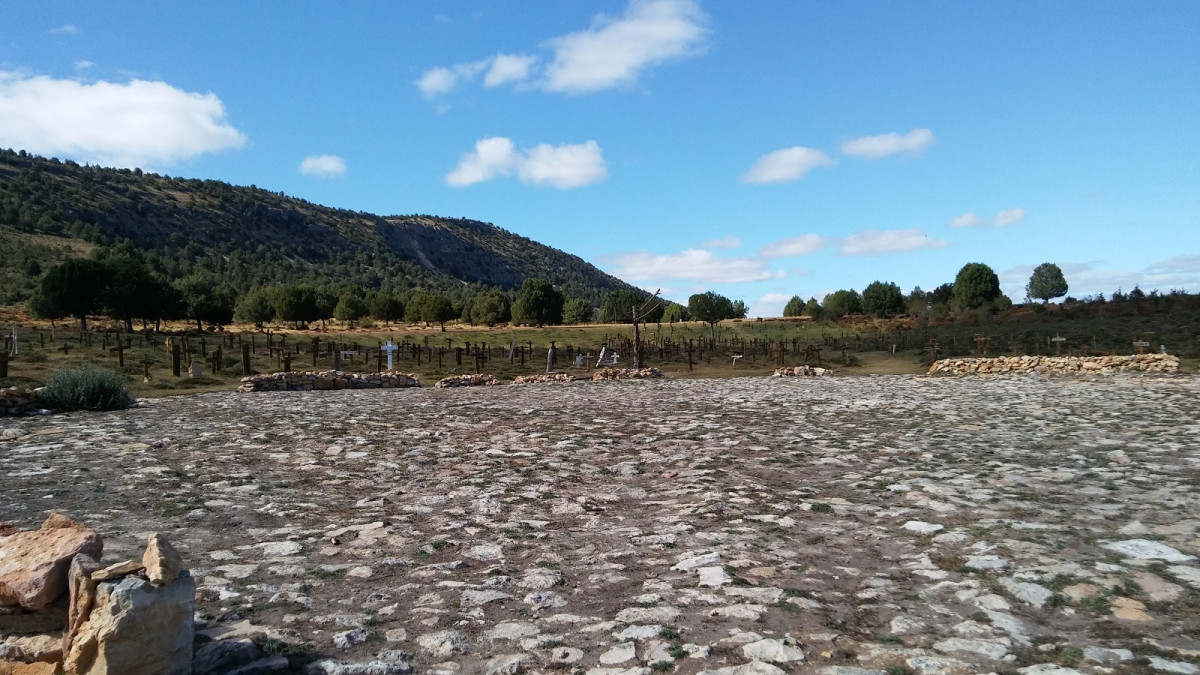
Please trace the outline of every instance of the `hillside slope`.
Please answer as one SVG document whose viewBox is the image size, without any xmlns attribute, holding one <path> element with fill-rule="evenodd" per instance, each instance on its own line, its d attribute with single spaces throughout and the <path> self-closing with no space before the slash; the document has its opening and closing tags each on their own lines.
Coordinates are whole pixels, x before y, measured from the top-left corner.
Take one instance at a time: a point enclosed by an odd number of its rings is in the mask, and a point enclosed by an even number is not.
<svg viewBox="0 0 1200 675">
<path fill-rule="evenodd" d="M 216 273 L 237 291 L 272 283 L 300 281 L 338 281 L 370 289 L 388 286 L 402 288 L 423 287 L 459 295 L 467 289 L 493 285 L 511 290 L 528 277 L 544 277 L 568 295 L 599 303 L 607 292 L 634 288 L 579 258 L 484 222 L 422 215 L 387 217 L 322 206 L 255 187 L 89 166 L 0 149 L 0 275 L 5 285 L 0 301 L 20 300 L 32 286 L 38 269 L 81 250 L 80 244 L 129 246 L 152 253 L 159 269 L 174 278 L 199 270 Z"/>
</svg>

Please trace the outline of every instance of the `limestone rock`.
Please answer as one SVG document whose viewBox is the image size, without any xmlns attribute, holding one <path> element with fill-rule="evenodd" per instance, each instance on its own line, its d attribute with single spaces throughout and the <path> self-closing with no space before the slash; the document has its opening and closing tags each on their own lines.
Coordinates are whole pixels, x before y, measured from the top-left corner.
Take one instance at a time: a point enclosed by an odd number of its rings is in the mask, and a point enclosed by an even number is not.
<svg viewBox="0 0 1200 675">
<path fill-rule="evenodd" d="M 140 561 L 132 560 L 128 560 L 117 563 L 115 563 L 104 568 L 95 570 L 90 576 L 91 581 L 96 582 L 108 581 L 141 571 L 144 567 Z"/>
<path fill-rule="evenodd" d="M 174 583 L 156 588 L 137 576 L 127 576 L 116 582 L 102 582 L 98 585 L 93 608 L 88 619 L 79 630 L 65 659 L 64 668 L 66 675 L 99 675 L 103 673 L 121 673 L 125 675 L 183 674 L 191 672 L 195 581 L 185 571 Z"/>
<path fill-rule="evenodd" d="M 94 603 L 96 582 L 90 577 L 100 565 L 87 554 L 80 554 L 73 559 L 70 566 L 68 576 L 69 589 L 68 593 L 69 609 L 66 628 L 62 637 L 62 654 L 67 654 L 74 638 L 88 618 Z"/>
<path fill-rule="evenodd" d="M 162 534 L 155 533 L 149 536 L 146 549 L 142 558 L 142 564 L 145 568 L 146 574 L 151 584 L 156 587 L 172 583 L 179 575 L 183 568 L 182 556 Z"/>
<path fill-rule="evenodd" d="M 58 514 L 52 514 L 38 530 L 21 532 L 0 538 L 0 605 L 18 605 L 35 611 L 55 600 L 67 587 L 67 572 L 72 558 L 82 553 L 99 560 L 104 545 L 100 535 L 87 527 Z"/>
<path fill-rule="evenodd" d="M 761 661 L 782 663 L 805 660 L 805 656 L 802 650 L 791 645 L 780 639 L 763 639 L 743 645 L 742 650 L 747 657 Z"/>
</svg>

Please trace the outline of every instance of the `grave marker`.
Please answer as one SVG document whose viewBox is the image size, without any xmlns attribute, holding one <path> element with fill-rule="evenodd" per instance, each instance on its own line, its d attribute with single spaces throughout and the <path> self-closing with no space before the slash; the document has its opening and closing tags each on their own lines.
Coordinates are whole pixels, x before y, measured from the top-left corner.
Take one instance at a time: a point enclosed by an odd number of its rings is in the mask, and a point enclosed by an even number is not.
<svg viewBox="0 0 1200 675">
<path fill-rule="evenodd" d="M 386 352 L 387 364 L 387 370 L 389 371 L 393 370 L 393 354 L 399 349 L 390 339 L 386 344 L 380 347 L 381 352 Z M 461 353 L 459 353 L 458 360 L 461 366 Z"/>
<path fill-rule="evenodd" d="M 1051 342 L 1055 344 L 1055 355 L 1058 356 L 1061 354 L 1061 348 L 1062 344 L 1066 342 L 1068 339 L 1057 335 L 1055 337 L 1051 338 Z"/>
</svg>

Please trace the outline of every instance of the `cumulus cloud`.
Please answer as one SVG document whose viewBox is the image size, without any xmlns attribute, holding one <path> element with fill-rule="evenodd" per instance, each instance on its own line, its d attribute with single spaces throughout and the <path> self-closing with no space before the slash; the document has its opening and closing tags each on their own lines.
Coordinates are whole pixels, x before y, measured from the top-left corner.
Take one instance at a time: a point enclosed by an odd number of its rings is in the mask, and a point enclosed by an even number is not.
<svg viewBox="0 0 1200 675">
<path fill-rule="evenodd" d="M 747 317 L 778 317 L 783 315 L 783 309 L 792 296 L 784 293 L 766 293 L 750 304 L 747 310 Z"/>
<path fill-rule="evenodd" d="M 0 71 L 0 147 L 21 148 L 38 154 L 67 156 L 81 161 L 121 167 L 168 166 L 182 160 L 206 153 L 243 147 L 245 136 L 228 122 L 224 106 L 216 94 L 187 92 L 158 81 L 133 80 L 127 83 L 99 82 L 92 83 Z"/>
<path fill-rule="evenodd" d="M 323 178 L 344 176 L 347 169 L 344 158 L 334 155 L 305 156 L 299 167 L 300 174 Z"/>
<path fill-rule="evenodd" d="M 991 227 L 995 228 L 1011 226 L 1022 222 L 1026 216 L 1026 211 L 1021 208 L 1014 208 L 998 212 L 989 218 L 983 218 L 973 212 L 969 212 L 951 219 L 949 226 L 955 228 L 980 227 Z"/>
<path fill-rule="evenodd" d="M 922 230 L 917 228 L 881 231 L 869 229 L 854 234 L 842 240 L 839 252 L 844 255 L 874 255 L 912 251 L 913 250 L 943 248 L 949 244 L 946 240 L 931 237 Z"/>
<path fill-rule="evenodd" d="M 703 51 L 707 33 L 707 17 L 692 0 L 633 0 L 620 18 L 597 17 L 589 29 L 551 39 L 546 43 L 554 52 L 554 58 L 545 70 L 542 88 L 551 91 L 569 93 L 592 92 L 630 84 L 648 67 L 672 60 L 693 56 Z"/>
<path fill-rule="evenodd" d="M 703 242 L 697 245 L 697 248 L 706 249 L 736 249 L 741 247 L 742 243 L 739 237 L 732 235 L 728 235 L 724 237 Z"/>
<path fill-rule="evenodd" d="M 911 154 L 919 154 L 933 143 L 934 137 L 930 129 L 919 128 L 902 135 L 894 132 L 880 135 L 861 137 L 844 142 L 841 147 L 842 152 L 847 155 L 867 159 L 876 159 L 902 153 Z"/>
<path fill-rule="evenodd" d="M 760 158 L 740 179 L 742 183 L 771 183 L 795 181 L 801 178 L 812 169 L 836 163 L 822 151 L 799 146 L 774 151 Z"/>
<path fill-rule="evenodd" d="M 511 140 L 503 137 L 491 137 L 477 141 L 474 151 L 464 155 L 456 168 L 445 176 L 446 183 L 451 186 L 462 187 L 514 174 L 524 183 L 539 186 L 548 186 L 560 189 L 569 189 L 603 181 L 608 173 L 601 150 L 596 142 L 590 140 L 582 144 L 552 146 L 544 143 L 524 152 L 518 151 Z"/>
<path fill-rule="evenodd" d="M 616 266 L 609 273 L 622 279 L 630 281 L 644 281 L 674 279 L 684 279 L 707 283 L 740 283 L 766 280 L 785 276 L 782 271 L 770 271 L 762 260 L 751 258 L 719 258 L 709 251 L 692 248 L 673 254 L 658 255 L 645 251 L 630 252 L 611 257 L 610 261 Z"/>
<path fill-rule="evenodd" d="M 460 81 L 472 79 L 488 66 L 489 60 L 468 63 L 462 63 L 449 67 L 434 67 L 424 72 L 417 82 L 417 87 L 426 98 L 433 98 L 451 91 L 457 87 Z"/>
<path fill-rule="evenodd" d="M 429 99 L 448 93 L 485 70 L 483 85 L 490 87 L 511 84 L 552 92 L 574 94 L 602 91 L 635 83 L 646 69 L 664 63 L 697 55 L 705 51 L 708 18 L 694 0 L 632 0 L 620 17 L 597 16 L 590 28 L 546 40 L 541 46 L 549 51 L 544 67 L 538 68 L 544 59 L 531 55 L 497 54 L 475 62 L 435 67 L 425 71 L 417 82 L 418 89 Z"/>
<path fill-rule="evenodd" d="M 821 250 L 827 246 L 828 240 L 816 234 L 807 234 L 788 238 L 769 243 L 760 250 L 759 254 L 767 258 L 788 257 L 800 257 Z"/>
<path fill-rule="evenodd" d="M 527 79 L 531 70 L 539 59 L 534 56 L 529 56 L 501 54 L 492 58 L 484 79 L 484 86 L 493 87 L 512 82 L 519 82 Z"/>
</svg>

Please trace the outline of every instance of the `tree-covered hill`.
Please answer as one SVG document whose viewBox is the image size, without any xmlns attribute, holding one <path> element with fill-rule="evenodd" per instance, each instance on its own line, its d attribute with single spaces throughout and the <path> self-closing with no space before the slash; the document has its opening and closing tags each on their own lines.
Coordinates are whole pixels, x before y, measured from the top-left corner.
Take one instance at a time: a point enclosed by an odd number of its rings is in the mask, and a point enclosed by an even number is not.
<svg viewBox="0 0 1200 675">
<path fill-rule="evenodd" d="M 236 293 L 277 283 L 340 283 L 364 288 L 425 289 L 460 297 L 490 286 L 513 290 L 529 277 L 545 278 L 565 294 L 599 305 L 610 291 L 636 289 L 579 258 L 483 222 L 423 215 L 383 216 L 326 207 L 253 186 L 241 187 L 218 181 L 179 178 L 133 170 L 95 167 L 0 149 L 0 302 L 16 302 L 28 298 L 42 269 L 65 258 L 79 256 L 98 246 L 138 250 L 166 277 L 176 279 L 198 272 L 212 273 Z"/>
</svg>

